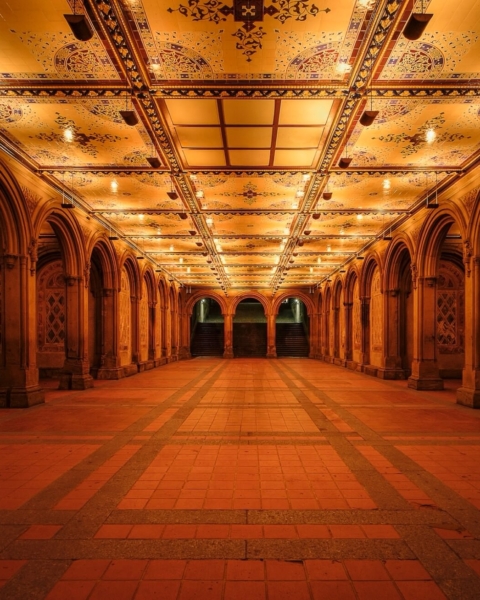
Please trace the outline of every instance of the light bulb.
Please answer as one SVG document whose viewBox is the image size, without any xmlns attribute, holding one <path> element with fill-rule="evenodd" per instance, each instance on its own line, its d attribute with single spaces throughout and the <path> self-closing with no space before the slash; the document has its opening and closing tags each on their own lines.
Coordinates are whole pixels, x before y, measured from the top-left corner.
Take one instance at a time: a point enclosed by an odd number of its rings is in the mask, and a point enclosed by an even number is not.
<svg viewBox="0 0 480 600">
<path fill-rule="evenodd" d="M 383 189 L 385 190 L 389 190 L 391 187 L 391 183 L 389 179 L 385 179 L 383 182 Z"/>
<path fill-rule="evenodd" d="M 363 214 L 359 213 L 358 215 L 357 213 L 357 220 L 362 220 L 363 218 Z"/>
<path fill-rule="evenodd" d="M 139 215 L 139 219 L 141 222 L 144 218 L 144 214 L 139 214 L 138 217 Z"/>
<path fill-rule="evenodd" d="M 72 129 L 68 128 L 66 129 L 65 129 L 63 133 L 65 141 L 70 142 L 72 142 L 74 137 L 74 135 Z"/>
<path fill-rule="evenodd" d="M 427 143 L 431 143 L 436 139 L 436 135 L 435 131 L 431 128 L 427 130 L 426 135 L 426 139 Z"/>
<path fill-rule="evenodd" d="M 110 185 L 111 189 L 112 192 L 115 193 L 118 191 L 118 183 L 114 178 L 111 183 Z"/>
</svg>

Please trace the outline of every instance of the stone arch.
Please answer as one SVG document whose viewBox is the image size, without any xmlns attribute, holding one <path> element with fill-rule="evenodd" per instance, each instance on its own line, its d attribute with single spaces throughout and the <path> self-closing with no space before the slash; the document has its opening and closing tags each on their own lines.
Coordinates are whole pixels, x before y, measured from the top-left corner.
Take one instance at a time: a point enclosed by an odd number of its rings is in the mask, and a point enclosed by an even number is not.
<svg viewBox="0 0 480 600">
<path fill-rule="evenodd" d="M 472 206 L 471 217 L 469 224 L 469 228 L 467 232 L 467 237 L 470 241 L 471 249 L 475 257 L 480 257 L 480 190 L 478 192 Z"/>
<path fill-rule="evenodd" d="M 357 266 L 351 265 L 344 279 L 344 297 L 345 319 L 345 357 L 346 361 L 353 361 L 354 347 L 354 333 L 355 319 L 358 315 L 357 307 L 354 307 L 354 289 L 358 290 L 359 274 Z M 357 292 L 358 301 L 359 303 L 359 295 Z"/>
<path fill-rule="evenodd" d="M 23 193 L 15 178 L 7 167 L 0 161 L 0 254 L 6 256 L 27 255 L 29 247 L 33 249 L 31 245 L 35 238 L 32 223 L 27 208 L 27 204 Z"/>
<path fill-rule="evenodd" d="M 208 298 L 214 300 L 218 303 L 221 308 L 222 314 L 228 314 L 228 305 L 224 297 L 223 298 L 220 294 L 213 291 L 205 291 L 203 294 L 201 291 L 197 291 L 191 295 L 186 302 L 185 308 L 186 312 L 189 317 L 192 315 L 193 309 L 199 299 Z"/>
<path fill-rule="evenodd" d="M 118 315 L 119 331 L 119 351 L 120 363 L 123 368 L 126 375 L 134 374 L 137 369 L 136 364 L 138 360 L 138 331 L 137 302 L 139 286 L 138 267 L 136 261 L 129 253 L 125 253 L 120 264 Z"/>
<path fill-rule="evenodd" d="M 344 287 L 342 279 L 338 277 L 333 284 L 332 293 L 333 327 L 333 357 L 342 361 L 345 359 L 345 319 L 344 300 L 345 296 Z"/>
<path fill-rule="evenodd" d="M 314 310 L 314 303 L 311 296 L 300 290 L 294 292 L 283 292 L 276 297 L 273 302 L 272 307 L 272 314 L 277 315 L 281 304 L 284 300 L 293 297 L 300 298 L 306 306 L 308 315 L 311 316 Z"/>
<path fill-rule="evenodd" d="M 376 253 L 372 253 L 367 257 L 362 273 L 362 282 L 361 289 L 363 294 L 362 303 L 362 349 L 363 353 L 362 364 L 367 365 L 373 364 L 376 367 L 382 366 L 383 360 L 383 330 L 384 316 L 382 274 L 382 268 Z"/>
<path fill-rule="evenodd" d="M 262 305 L 264 309 L 266 315 L 271 314 L 271 308 L 270 304 L 267 299 L 263 294 L 251 290 L 250 292 L 242 294 L 233 298 L 230 307 L 230 311 L 232 315 L 234 315 L 239 303 L 244 300 L 251 298 L 259 301 Z"/>
<path fill-rule="evenodd" d="M 159 276 L 157 284 L 160 316 L 159 330 L 160 353 L 162 362 L 167 360 L 169 355 L 168 332 L 169 325 L 168 312 L 168 286 L 163 276 Z"/>
</svg>

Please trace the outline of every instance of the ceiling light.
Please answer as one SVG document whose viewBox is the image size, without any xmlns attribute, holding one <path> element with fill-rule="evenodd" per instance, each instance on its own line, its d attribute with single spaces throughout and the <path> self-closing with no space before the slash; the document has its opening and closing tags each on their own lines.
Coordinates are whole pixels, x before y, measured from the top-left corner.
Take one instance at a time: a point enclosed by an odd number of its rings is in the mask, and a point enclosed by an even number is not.
<svg viewBox="0 0 480 600">
<path fill-rule="evenodd" d="M 111 183 L 110 185 L 111 189 L 112 192 L 115 193 L 118 191 L 118 183 L 114 178 Z"/>
<path fill-rule="evenodd" d="M 308 236 L 309 235 L 311 234 L 311 230 L 304 230 L 304 234 Z"/>
<path fill-rule="evenodd" d="M 317 259 L 317 263 L 320 264 L 322 261 L 321 257 L 318 257 Z"/>
<path fill-rule="evenodd" d="M 93 36 L 93 32 L 86 18 L 83 14 L 64 14 L 64 18 L 65 18 L 75 38 L 80 41 L 86 41 L 90 40 Z M 75 13 L 75 1 L 74 3 L 74 13 Z"/>
<path fill-rule="evenodd" d="M 304 174 L 303 175 L 303 181 L 309 181 L 311 179 L 311 175 L 308 173 Z"/>
<path fill-rule="evenodd" d="M 415 40 L 419 39 L 422 35 L 433 15 L 433 14 L 416 13 L 412 13 L 404 29 L 403 34 L 408 40 Z"/>
<path fill-rule="evenodd" d="M 195 195 L 196 195 L 197 200 L 198 199 L 202 199 L 204 197 L 204 193 L 203 190 L 198 190 Z"/>
<path fill-rule="evenodd" d="M 160 167 L 161 164 L 159 159 L 157 158 L 159 157 L 147 157 L 147 160 L 151 167 L 156 169 Z"/>
<path fill-rule="evenodd" d="M 350 164 L 352 161 L 352 157 L 342 157 L 339 162 L 338 165 L 340 168 L 348 168 Z"/>
<path fill-rule="evenodd" d="M 327 252 L 331 252 L 331 247 L 329 244 L 327 247 Z"/>
<path fill-rule="evenodd" d="M 310 273 L 313 273 L 313 267 L 310 267 L 309 270 Z"/>
<path fill-rule="evenodd" d="M 174 246 L 172 245 L 170 245 L 169 250 L 171 252 L 175 251 L 174 250 Z"/>
<path fill-rule="evenodd" d="M 363 218 L 363 214 L 360 213 L 356 215 L 357 220 L 362 220 Z"/>
<path fill-rule="evenodd" d="M 211 227 L 213 226 L 213 222 L 214 222 L 212 217 L 207 217 L 206 220 L 207 226 Z"/>
<path fill-rule="evenodd" d="M 298 203 L 293 203 L 292 205 L 292 209 L 294 210 L 298 209 Z"/>
<path fill-rule="evenodd" d="M 144 219 L 144 214 L 139 214 L 138 216 L 141 221 Z"/>
<path fill-rule="evenodd" d="M 71 128 L 68 128 L 63 131 L 64 139 L 67 142 L 72 142 L 74 137 L 74 136 L 73 132 Z"/>
<path fill-rule="evenodd" d="M 360 124 L 366 127 L 372 125 L 375 119 L 379 113 L 379 111 L 369 110 L 365 110 L 359 120 Z"/>
<path fill-rule="evenodd" d="M 300 190 L 299 189 L 296 193 L 296 197 L 299 198 L 303 198 L 305 194 L 304 191 Z"/>
<path fill-rule="evenodd" d="M 189 230 L 189 233 L 191 236 L 195 236 L 197 232 L 194 230 Z"/>
<path fill-rule="evenodd" d="M 288 235 L 290 233 L 290 229 L 289 227 L 285 227 L 284 230 L 284 234 Z"/>
<path fill-rule="evenodd" d="M 188 217 L 187 213 L 182 213 L 184 212 L 180 213 L 179 214 L 179 218 L 182 220 L 186 220 Z"/>
<path fill-rule="evenodd" d="M 383 189 L 385 190 L 389 190 L 391 187 L 391 183 L 389 179 L 385 179 L 383 182 Z"/>
<path fill-rule="evenodd" d="M 431 143 L 436 139 L 436 135 L 435 131 L 431 128 L 427 130 L 425 138 L 426 138 L 426 142 L 430 144 Z"/>
<path fill-rule="evenodd" d="M 128 110 L 123 110 L 119 111 L 121 116 L 126 124 L 130 126 L 134 126 L 138 124 L 138 118 L 136 112 L 132 109 Z"/>
<path fill-rule="evenodd" d="M 312 217 L 314 220 L 318 220 L 320 218 L 320 214 L 316 213 L 317 214 L 313 214 Z"/>
<path fill-rule="evenodd" d="M 180 264 L 184 263 L 183 262 L 183 258 L 180 258 L 179 261 Z"/>
<path fill-rule="evenodd" d="M 190 273 L 191 272 L 191 268 L 189 267 L 187 267 L 187 273 Z"/>
</svg>

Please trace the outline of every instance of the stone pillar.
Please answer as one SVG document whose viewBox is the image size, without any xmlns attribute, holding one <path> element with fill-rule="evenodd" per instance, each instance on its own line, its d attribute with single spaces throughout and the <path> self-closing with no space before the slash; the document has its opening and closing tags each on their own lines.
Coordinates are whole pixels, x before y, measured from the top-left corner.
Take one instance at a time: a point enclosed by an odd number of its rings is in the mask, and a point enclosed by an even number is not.
<svg viewBox="0 0 480 600">
<path fill-rule="evenodd" d="M 437 282 L 435 277 L 418 277 L 417 287 L 414 291 L 414 357 L 412 365 L 412 374 L 408 381 L 408 387 L 420 390 L 443 390 L 443 380 L 440 376 L 436 356 L 436 286 Z"/>
<path fill-rule="evenodd" d="M 457 403 L 474 408 L 480 408 L 480 257 L 475 257 L 471 259 L 473 266 L 470 274 L 467 266 L 465 281 L 465 321 L 466 325 L 465 334 L 465 363 L 462 375 L 462 385 L 457 391 Z"/>
<path fill-rule="evenodd" d="M 331 308 L 333 315 L 333 333 L 332 331 L 333 338 L 333 345 L 332 343 L 333 350 L 333 354 L 332 359 L 339 359 L 340 335 L 340 315 L 339 311 L 341 310 L 336 306 Z M 340 363 L 334 360 L 335 365 Z"/>
<path fill-rule="evenodd" d="M 93 387 L 93 379 L 90 373 L 90 367 L 88 357 L 88 289 L 84 284 L 84 277 L 66 276 L 66 312 L 65 341 L 65 361 L 59 378 L 59 389 L 66 389 L 81 390 Z"/>
<path fill-rule="evenodd" d="M 328 312 L 324 310 L 323 312 L 319 314 L 320 340 L 320 354 L 319 358 L 324 361 L 328 355 L 328 341 L 326 333 L 328 330 Z"/>
<path fill-rule="evenodd" d="M 319 323 L 318 325 L 319 317 L 319 313 L 312 313 L 310 316 L 309 346 L 309 358 L 317 358 L 319 351 Z"/>
<path fill-rule="evenodd" d="M 118 301 L 118 290 L 113 288 L 104 288 L 102 291 L 102 349 L 101 364 L 97 374 L 97 379 L 119 379 L 124 377 L 124 372 L 121 366 L 118 350 L 118 328 L 119 328 L 117 311 Z"/>
<path fill-rule="evenodd" d="M 233 347 L 233 314 L 223 313 L 224 321 L 224 351 L 223 358 L 234 358 Z"/>
<path fill-rule="evenodd" d="M 181 313 L 180 318 L 180 339 L 179 343 L 180 347 L 179 352 L 179 360 L 187 359 L 191 358 L 190 347 L 190 319 L 188 315 L 184 313 Z"/>
<path fill-rule="evenodd" d="M 131 295 L 132 320 L 131 324 L 132 330 L 131 340 L 132 346 L 132 365 L 136 365 L 137 371 L 144 370 L 144 364 L 141 360 L 140 345 L 140 303 L 141 299 L 139 297 Z"/>
<path fill-rule="evenodd" d="M 266 358 L 277 358 L 276 347 L 276 315 L 272 314 L 267 314 L 267 351 Z"/>
<path fill-rule="evenodd" d="M 400 312 L 401 290 L 397 289 L 391 289 L 385 295 L 384 343 L 385 354 L 384 357 L 384 365 L 377 369 L 377 377 L 384 379 L 405 379 L 405 373 L 402 367 L 402 358 L 400 352 L 400 329 L 401 325 L 400 320 L 401 317 Z"/>
<path fill-rule="evenodd" d="M 345 361 L 352 361 L 353 357 L 352 340 L 352 316 L 353 302 L 344 302 L 345 320 Z"/>
<path fill-rule="evenodd" d="M 36 279 L 34 270 L 31 276 L 28 267 L 28 256 L 6 255 L 0 258 L 0 291 L 4 295 L 0 299 L 1 320 L 3 324 L 3 332 L 0 330 L 0 408 L 10 407 L 15 408 L 29 407 L 44 402 L 44 393 L 39 384 L 39 374 L 36 364 Z"/>
<path fill-rule="evenodd" d="M 370 297 L 360 297 L 360 310 L 361 332 L 361 340 L 360 361 L 357 365 L 355 370 L 364 372 L 365 366 L 369 365 L 370 335 Z"/>
<path fill-rule="evenodd" d="M 148 303 L 149 310 L 149 321 L 148 326 L 149 336 L 148 359 L 152 366 L 157 366 L 156 364 L 158 356 L 157 353 L 157 338 L 158 334 L 157 329 L 157 309 L 156 311 L 157 301 L 152 301 Z"/>
</svg>

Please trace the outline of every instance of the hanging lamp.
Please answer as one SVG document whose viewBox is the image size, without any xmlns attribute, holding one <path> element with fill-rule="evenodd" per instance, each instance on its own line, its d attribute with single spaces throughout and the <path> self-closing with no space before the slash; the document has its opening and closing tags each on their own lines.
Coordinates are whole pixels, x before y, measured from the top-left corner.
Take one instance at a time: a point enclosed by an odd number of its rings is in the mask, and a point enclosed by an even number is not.
<svg viewBox="0 0 480 600">
<path fill-rule="evenodd" d="M 403 35 L 409 40 L 413 41 L 419 39 L 424 32 L 429 22 L 433 16 L 433 14 L 423 13 L 423 0 L 421 4 L 422 13 L 413 13 L 411 14 L 403 31 Z"/>
<path fill-rule="evenodd" d="M 134 126 L 138 124 L 138 118 L 136 112 L 132 109 L 128 109 L 128 101 L 129 93 L 126 89 L 125 102 L 125 110 L 119 111 L 121 116 L 126 124 L 130 126 Z"/>
<path fill-rule="evenodd" d="M 76 14 L 76 4 L 75 0 L 73 8 L 74 14 L 64 14 L 64 18 L 65 18 L 75 38 L 80 41 L 88 41 L 93 37 L 93 33 L 88 22 L 84 14 Z"/>
</svg>

